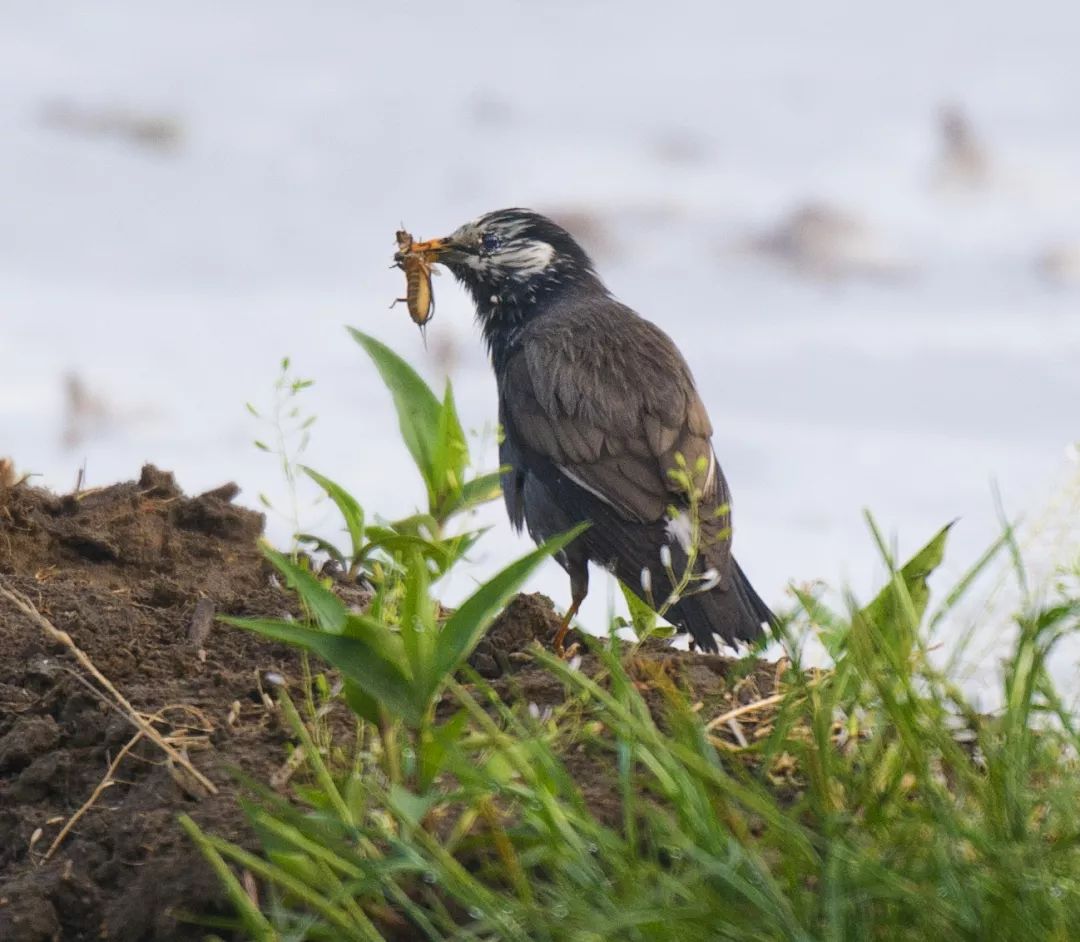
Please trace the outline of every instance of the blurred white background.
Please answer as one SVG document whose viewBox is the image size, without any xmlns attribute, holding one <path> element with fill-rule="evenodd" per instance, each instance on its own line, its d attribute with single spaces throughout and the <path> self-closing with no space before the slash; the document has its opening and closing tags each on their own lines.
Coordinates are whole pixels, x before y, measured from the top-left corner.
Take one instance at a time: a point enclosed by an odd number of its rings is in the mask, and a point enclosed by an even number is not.
<svg viewBox="0 0 1080 942">
<path fill-rule="evenodd" d="M 996 480 L 1010 513 L 1035 515 L 1070 480 L 1065 448 L 1080 436 L 1080 14 L 1073 3 L 786 3 L 474 2 L 470 3 L 190 2 L 178 8 L 115 0 L 80 5 L 39 0 L 4 3 L 0 66 L 0 450 L 54 489 L 70 489 L 84 464 L 89 487 L 136 476 L 145 459 L 171 470 L 192 493 L 234 479 L 252 504 L 260 491 L 284 503 L 278 466 L 250 443 L 265 435 L 243 408 L 246 400 L 266 407 L 281 356 L 317 383 L 302 402 L 318 419 L 306 460 L 388 516 L 410 512 L 423 493 L 397 434 L 389 398 L 345 323 L 390 342 L 434 380 L 452 376 L 466 423 L 486 440 L 485 465 L 494 466 L 495 387 L 464 295 L 447 275 L 435 282 L 438 307 L 425 348 L 403 309 L 387 310 L 403 280 L 389 265 L 399 222 L 421 237 L 441 235 L 486 210 L 520 204 L 551 213 L 577 232 L 616 295 L 670 332 L 690 361 L 714 420 L 717 450 L 734 492 L 736 554 L 766 599 L 783 608 L 787 583 L 823 578 L 867 596 L 882 577 L 860 513 L 869 506 L 905 554 L 957 516 L 944 582 L 965 568 L 999 531 L 990 484 Z M 493 506 L 472 579 L 528 547 Z M 1037 550 L 1046 571 L 1076 547 L 1069 527 Z M 597 578 L 584 621 L 602 629 L 610 595 Z M 569 586 L 553 563 L 535 583 L 565 605 Z M 325 507 L 304 510 L 305 528 L 330 525 Z M 284 539 L 289 522 L 271 517 L 271 534 Z"/>
</svg>

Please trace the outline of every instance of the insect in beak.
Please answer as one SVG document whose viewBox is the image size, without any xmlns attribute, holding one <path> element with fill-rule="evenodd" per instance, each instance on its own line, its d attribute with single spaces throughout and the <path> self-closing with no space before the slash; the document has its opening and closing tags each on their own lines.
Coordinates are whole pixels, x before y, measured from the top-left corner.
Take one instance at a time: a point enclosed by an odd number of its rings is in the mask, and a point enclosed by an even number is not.
<svg viewBox="0 0 1080 942">
<path fill-rule="evenodd" d="M 449 237 L 432 239 L 422 242 L 415 242 L 412 246 L 412 251 L 422 253 L 432 262 L 441 261 L 443 256 L 452 255 L 460 251 L 459 246 Z"/>
<path fill-rule="evenodd" d="M 398 249 L 394 256 L 394 265 L 402 269 L 406 276 L 406 297 L 395 299 L 391 307 L 400 302 L 406 302 L 411 319 L 421 328 L 422 335 L 426 325 L 434 315 L 434 301 L 432 285 L 432 263 L 436 260 L 438 248 L 430 247 L 442 240 L 423 243 L 416 243 L 409 232 L 402 229 L 396 233 Z"/>
</svg>

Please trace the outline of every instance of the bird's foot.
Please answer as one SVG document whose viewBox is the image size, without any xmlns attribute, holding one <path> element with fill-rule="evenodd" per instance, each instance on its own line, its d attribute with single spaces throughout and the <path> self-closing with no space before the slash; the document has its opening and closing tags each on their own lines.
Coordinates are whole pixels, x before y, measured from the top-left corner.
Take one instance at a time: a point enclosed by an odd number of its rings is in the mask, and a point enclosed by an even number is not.
<svg viewBox="0 0 1080 942">
<path fill-rule="evenodd" d="M 562 660 L 569 661 L 578 655 L 581 649 L 580 643 L 575 641 L 561 650 L 556 652 Z"/>
<path fill-rule="evenodd" d="M 558 657 L 564 660 L 569 660 L 579 653 L 581 646 L 580 642 L 576 640 L 572 640 L 570 644 L 566 646 L 565 642 L 569 629 L 569 624 L 561 625 L 552 642 L 552 650 Z"/>
</svg>

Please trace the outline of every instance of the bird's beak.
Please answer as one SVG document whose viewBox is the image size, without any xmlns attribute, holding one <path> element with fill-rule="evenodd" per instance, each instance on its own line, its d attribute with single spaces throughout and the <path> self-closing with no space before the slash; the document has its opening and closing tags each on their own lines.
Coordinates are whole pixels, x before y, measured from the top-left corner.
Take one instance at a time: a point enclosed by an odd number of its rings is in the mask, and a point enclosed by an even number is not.
<svg viewBox="0 0 1080 942">
<path fill-rule="evenodd" d="M 431 261 L 442 262 L 453 262 L 461 259 L 463 255 L 467 254 L 463 246 L 450 237 L 432 239 L 422 242 L 414 242 L 410 251 L 415 254 L 424 253 Z"/>
</svg>

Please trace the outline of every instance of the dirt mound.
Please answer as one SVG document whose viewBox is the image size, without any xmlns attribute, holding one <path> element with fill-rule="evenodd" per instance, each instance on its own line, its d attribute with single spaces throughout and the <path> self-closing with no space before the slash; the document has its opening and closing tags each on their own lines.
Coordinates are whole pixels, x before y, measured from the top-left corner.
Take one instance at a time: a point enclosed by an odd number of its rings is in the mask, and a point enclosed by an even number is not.
<svg viewBox="0 0 1080 942">
<path fill-rule="evenodd" d="M 741 748 L 770 732 L 774 713 L 766 708 L 778 688 L 787 662 L 772 663 L 678 650 L 662 639 L 650 639 L 633 649 L 628 643 L 623 649 L 623 664 L 660 728 L 665 730 L 673 699 L 680 699 L 708 721 L 713 737 Z M 542 719 L 567 702 L 566 687 L 560 678 L 533 658 L 536 643 L 548 649 L 562 621 L 551 600 L 539 593 L 517 595 L 497 618 L 470 658 L 470 666 L 487 681 L 503 702 L 525 704 L 533 715 Z M 619 828 L 624 817 L 614 757 L 573 741 L 572 737 L 560 745 L 562 761 L 574 779 L 592 813 L 606 825 Z M 602 659 L 575 630 L 566 637 L 566 655 L 570 665 L 607 688 L 609 675 Z"/>
<path fill-rule="evenodd" d="M 493 679 L 517 672 L 531 663 L 532 659 L 526 652 L 534 642 L 548 646 L 562 623 L 552 601 L 542 594 L 518 594 L 495 620 L 485 636 L 477 645 L 469 660 L 470 665 L 484 678 Z M 572 634 L 566 639 L 568 647 L 574 641 L 576 636 Z"/>
<path fill-rule="evenodd" d="M 232 504 L 238 489 L 232 484 L 188 499 L 169 474 L 147 465 L 138 481 L 62 497 L 0 477 L 0 941 L 115 940 L 122 942 L 186 942 L 204 937 L 203 929 L 183 919 L 183 913 L 229 913 L 215 876 L 176 825 L 177 814 L 189 813 L 204 829 L 253 848 L 256 844 L 238 805 L 232 769 L 266 783 L 286 764 L 287 742 L 271 698 L 272 686 L 297 681 L 301 672 L 297 652 L 214 622 L 214 616 L 298 614 L 256 547 L 263 516 Z M 683 653 L 650 641 L 627 662 L 638 688 L 662 717 L 667 690 L 679 689 L 707 716 L 739 715 L 715 731 L 734 741 L 755 735 L 738 705 L 766 697 L 776 686 L 776 667 Z M 560 622 L 551 600 L 539 595 L 520 595 L 509 604 L 469 660 L 505 701 L 522 702 L 538 717 L 566 701 L 563 683 L 528 654 L 535 641 L 548 646 Z M 597 815 L 615 825 L 621 817 L 610 757 L 570 743 L 563 758 Z M 602 662 L 583 645 L 574 666 L 605 682 Z M 118 702 L 121 696 L 161 743 L 152 743 Z M 360 588 L 342 583 L 337 589 L 349 604 L 364 604 Z M 210 783 L 211 792 L 183 767 L 186 761 Z"/>
<path fill-rule="evenodd" d="M 19 942 L 58 939 L 173 940 L 201 938 L 202 931 L 176 921 L 175 909 L 196 910 L 221 898 L 215 880 L 174 822 L 182 810 L 211 830 L 247 839 L 228 770 L 235 766 L 264 779 L 285 757 L 285 738 L 264 700 L 265 675 L 297 676 L 296 652 L 214 623 L 213 614 L 280 614 L 290 601 L 272 582 L 256 544 L 263 516 L 229 503 L 238 491 L 233 484 L 194 498 L 184 497 L 171 476 L 147 465 L 138 481 L 62 498 L 24 486 L 0 488 L 0 690 L 0 940 Z M 11 597 L 21 598 L 73 641 L 139 712 L 221 790 L 211 796 L 144 737 L 129 746 L 138 730 L 71 654 Z M 47 860 L 46 852 L 70 818 L 93 794 L 124 747 L 129 747 L 104 789 Z"/>
<path fill-rule="evenodd" d="M 686 695 L 709 715 L 760 701 L 774 693 L 787 662 L 776 664 L 751 660 L 735 660 L 721 655 L 694 653 L 674 648 L 665 640 L 652 638 L 641 644 L 625 664 L 639 689 L 658 717 L 663 715 L 663 688 L 668 686 Z M 551 600 L 543 594 L 520 594 L 511 600 L 473 652 L 469 663 L 480 676 L 488 679 L 504 699 L 513 700 L 515 696 L 540 707 L 559 705 L 566 698 L 563 684 L 546 669 L 537 664 L 531 653 L 536 643 L 548 649 L 562 621 Z M 591 677 L 603 674 L 602 665 L 576 630 L 570 630 L 565 641 L 568 659 Z"/>
</svg>

